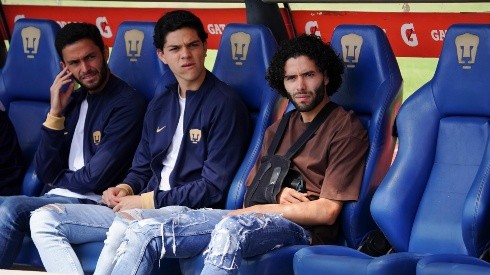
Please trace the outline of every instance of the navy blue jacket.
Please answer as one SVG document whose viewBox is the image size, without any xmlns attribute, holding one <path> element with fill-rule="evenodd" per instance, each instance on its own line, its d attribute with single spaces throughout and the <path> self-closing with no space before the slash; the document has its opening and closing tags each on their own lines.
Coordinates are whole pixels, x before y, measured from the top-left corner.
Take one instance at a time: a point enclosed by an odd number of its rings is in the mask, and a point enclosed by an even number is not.
<svg viewBox="0 0 490 275">
<path fill-rule="evenodd" d="M 50 188 L 65 188 L 80 194 L 93 193 L 100 194 L 109 187 L 121 182 L 128 170 L 140 137 L 146 105 L 144 98 L 132 88 L 122 80 L 111 74 L 107 83 L 101 92 L 92 95 L 82 88 L 77 89 L 73 94 L 70 102 L 65 109 L 64 113 L 65 119 L 65 130 L 55 130 L 42 126 L 41 141 L 35 156 L 36 171 L 40 180 Z M 88 107 L 84 131 L 83 149 L 85 166 L 75 172 L 68 169 L 68 158 L 73 135 L 78 119 L 81 103 L 87 97 Z"/>
<path fill-rule="evenodd" d="M 171 205 L 181 205 L 195 208 L 216 206 L 220 205 L 241 161 L 249 140 L 250 123 L 247 108 L 236 93 L 227 85 L 218 79 L 208 71 L 206 77 L 200 88 L 196 91 L 187 91 L 186 98 L 183 127 L 184 135 L 174 168 L 170 176 L 171 190 L 166 191 L 158 190 L 161 178 L 162 161 L 166 155 L 177 126 L 180 113 L 179 98 L 176 84 L 169 86 L 167 91 L 157 96 L 151 101 L 145 116 L 142 138 L 135 154 L 132 166 L 124 182 L 131 186 L 135 194 L 140 193 L 153 192 L 155 208 Z"/>
<path fill-rule="evenodd" d="M 22 155 L 17 138 L 15 130 L 6 112 L 0 110 L 0 196 L 17 195 L 20 193 L 24 170 L 23 166 Z"/>
</svg>

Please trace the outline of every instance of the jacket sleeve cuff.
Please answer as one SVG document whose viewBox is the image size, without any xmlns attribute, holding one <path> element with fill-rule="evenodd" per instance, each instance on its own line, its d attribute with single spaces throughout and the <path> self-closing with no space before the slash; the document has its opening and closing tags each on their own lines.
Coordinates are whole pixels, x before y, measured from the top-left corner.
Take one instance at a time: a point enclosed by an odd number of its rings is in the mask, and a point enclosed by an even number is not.
<svg viewBox="0 0 490 275">
<path fill-rule="evenodd" d="M 126 192 L 127 190 L 127 195 L 134 195 L 134 193 L 132 187 L 130 185 L 123 183 L 116 185 L 116 188 L 120 188 L 125 190 Z"/>
<path fill-rule="evenodd" d="M 47 116 L 46 121 L 42 124 L 46 127 L 53 130 L 63 130 L 64 128 L 65 117 L 59 117 L 53 116 L 48 113 Z"/>
<path fill-rule="evenodd" d="M 142 204 L 142 208 L 145 209 L 153 209 L 155 208 L 154 199 L 154 191 L 150 191 L 152 192 L 143 193 L 141 194 Z"/>
</svg>

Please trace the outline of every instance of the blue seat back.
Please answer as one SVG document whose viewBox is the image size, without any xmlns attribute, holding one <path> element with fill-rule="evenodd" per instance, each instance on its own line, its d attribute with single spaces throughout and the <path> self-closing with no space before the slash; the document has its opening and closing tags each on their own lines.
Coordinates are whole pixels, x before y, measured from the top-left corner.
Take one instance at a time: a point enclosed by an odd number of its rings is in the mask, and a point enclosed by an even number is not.
<svg viewBox="0 0 490 275">
<path fill-rule="evenodd" d="M 344 204 L 342 214 L 342 228 L 343 240 L 348 246 L 356 248 L 368 232 L 376 228 L 370 214 L 369 208 L 373 194 L 390 167 L 394 150 L 396 139 L 393 135 L 393 127 L 395 118 L 402 101 L 402 77 L 395 57 L 389 42 L 383 30 L 373 25 L 340 25 L 334 30 L 331 41 L 331 45 L 342 58 L 345 65 L 345 72 L 343 76 L 343 83 L 340 89 L 331 99 L 348 110 L 353 110 L 368 131 L 370 146 L 367 156 L 365 172 L 362 180 L 361 189 L 358 201 Z"/>
<path fill-rule="evenodd" d="M 114 42 L 109 61 L 109 65 L 111 72 L 118 76 L 146 97 L 147 101 L 151 100 L 155 93 L 159 93 L 164 91 L 166 86 L 176 81 L 174 76 L 169 67 L 158 59 L 155 48 L 153 44 L 153 35 L 155 23 L 149 22 L 125 21 L 120 24 L 117 31 Z"/>
<path fill-rule="evenodd" d="M 249 147 L 229 190 L 226 205 L 228 209 L 242 208 L 246 180 L 251 169 L 256 161 L 262 145 L 263 136 L 266 129 L 275 119 L 274 115 L 278 94 L 270 87 L 265 79 L 266 70 L 273 55 L 277 49 L 277 43 L 271 32 L 267 27 L 260 25 L 238 24 L 230 24 L 225 27 L 218 50 L 213 72 L 216 76 L 236 90 L 248 108 L 253 124 L 253 132 Z"/>
<path fill-rule="evenodd" d="M 490 232 L 489 208 L 490 158 L 489 132 L 490 128 L 490 63 L 490 25 L 457 24 L 448 29 L 438 64 L 433 78 L 407 99 L 401 108 L 397 121 L 397 127 L 399 135 L 399 148 L 397 156 L 392 167 L 373 198 L 371 211 L 376 221 L 396 251 L 405 251 L 425 253 L 445 253 L 478 256 L 488 243 Z"/>
<path fill-rule="evenodd" d="M 5 64 L 1 71 L 0 92 L 0 100 L 5 106 L 16 131 L 27 171 L 24 180 L 21 193 L 27 195 L 38 195 L 41 190 L 41 186 L 35 174 L 32 161 L 39 142 L 41 126 L 45 119 L 50 106 L 50 87 L 54 78 L 61 71 L 60 61 L 54 45 L 55 36 L 60 28 L 56 22 L 51 20 L 31 19 L 19 19 L 15 24 Z"/>
</svg>

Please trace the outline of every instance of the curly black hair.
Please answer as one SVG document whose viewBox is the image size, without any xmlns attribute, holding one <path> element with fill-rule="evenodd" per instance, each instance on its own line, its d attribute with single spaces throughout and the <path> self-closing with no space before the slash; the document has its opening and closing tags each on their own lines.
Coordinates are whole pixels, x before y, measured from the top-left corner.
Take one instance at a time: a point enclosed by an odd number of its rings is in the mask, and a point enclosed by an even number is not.
<svg viewBox="0 0 490 275">
<path fill-rule="evenodd" d="M 175 10 L 166 13 L 158 20 L 155 26 L 154 30 L 153 43 L 156 49 L 162 49 L 166 41 L 167 34 L 174 31 L 184 28 L 190 28 L 196 31 L 198 36 L 203 43 L 207 40 L 208 36 L 201 21 L 197 16 L 190 12 L 186 10 Z"/>
<path fill-rule="evenodd" d="M 282 96 L 287 98 L 288 94 L 284 86 L 285 66 L 286 61 L 290 59 L 302 56 L 306 56 L 314 61 L 319 70 L 327 75 L 329 79 L 329 82 L 326 86 L 327 95 L 330 96 L 336 92 L 342 83 L 342 75 L 344 71 L 344 64 L 342 60 L 333 49 L 329 43 L 324 43 L 319 36 L 303 34 L 295 38 L 283 42 L 278 50 L 272 59 L 266 75 L 266 79 L 271 87 L 277 91 Z"/>
</svg>

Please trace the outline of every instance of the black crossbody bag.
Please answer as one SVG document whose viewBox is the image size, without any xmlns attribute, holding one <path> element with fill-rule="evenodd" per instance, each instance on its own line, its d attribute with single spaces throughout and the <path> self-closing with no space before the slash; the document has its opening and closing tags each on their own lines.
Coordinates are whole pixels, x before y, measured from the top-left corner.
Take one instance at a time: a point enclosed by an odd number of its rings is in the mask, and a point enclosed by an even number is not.
<svg viewBox="0 0 490 275">
<path fill-rule="evenodd" d="M 282 139 L 292 113 L 288 112 L 282 119 L 279 125 L 276 133 L 267 152 L 267 155 L 262 158 L 258 171 L 251 184 L 247 189 L 245 197 L 244 206 L 247 207 L 258 204 L 273 204 L 277 203 L 277 195 L 280 191 L 282 187 L 289 187 L 301 192 L 306 192 L 305 184 L 300 173 L 290 168 L 291 164 L 291 159 L 304 145 L 307 142 L 329 115 L 338 105 L 330 101 L 324 107 L 307 128 L 305 131 L 291 147 L 284 156 L 274 154 L 275 153 Z"/>
</svg>

